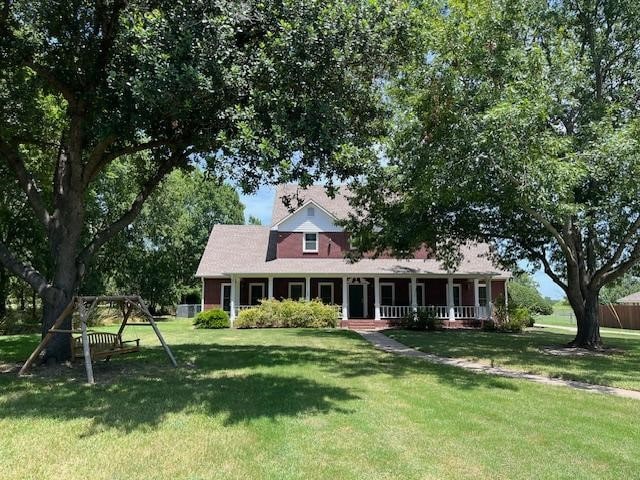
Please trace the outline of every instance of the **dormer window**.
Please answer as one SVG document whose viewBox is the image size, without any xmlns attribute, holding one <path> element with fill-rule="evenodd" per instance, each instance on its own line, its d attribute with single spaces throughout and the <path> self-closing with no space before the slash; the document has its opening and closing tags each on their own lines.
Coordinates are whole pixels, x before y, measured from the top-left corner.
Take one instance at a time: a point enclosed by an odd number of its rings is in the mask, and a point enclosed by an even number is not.
<svg viewBox="0 0 640 480">
<path fill-rule="evenodd" d="M 303 253 L 318 253 L 318 233 L 303 233 Z"/>
<path fill-rule="evenodd" d="M 314 217 L 315 215 L 315 208 L 313 207 L 308 207 L 307 212 L 307 216 L 310 217 Z"/>
</svg>

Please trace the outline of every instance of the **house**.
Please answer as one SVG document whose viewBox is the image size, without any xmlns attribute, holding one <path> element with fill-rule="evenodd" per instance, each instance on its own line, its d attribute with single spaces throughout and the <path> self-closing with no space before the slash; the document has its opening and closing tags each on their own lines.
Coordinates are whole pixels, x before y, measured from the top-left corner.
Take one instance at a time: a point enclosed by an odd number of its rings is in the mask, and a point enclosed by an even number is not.
<svg viewBox="0 0 640 480">
<path fill-rule="evenodd" d="M 492 299 L 506 295 L 510 273 L 496 268 L 488 257 L 489 247 L 483 243 L 463 247 L 463 259 L 456 271 L 448 272 L 426 248 L 417 251 L 412 259 L 400 260 L 389 257 L 363 259 L 353 264 L 344 258 L 350 247 L 349 235 L 335 222 L 349 214 L 348 192 L 344 189 L 332 200 L 321 186 L 313 186 L 300 192 L 301 205 L 292 212 L 282 202 L 283 197 L 295 193 L 298 187 L 290 184 L 277 188 L 271 226 L 241 225 L 217 225 L 213 228 L 195 276 L 202 278 L 203 309 L 222 308 L 230 313 L 232 321 L 240 310 L 257 304 L 264 298 L 320 299 L 341 308 L 342 327 L 360 327 L 385 326 L 419 309 L 430 309 L 449 327 L 478 325 L 490 316 Z"/>
<path fill-rule="evenodd" d="M 619 304 L 636 305 L 640 305 L 640 292 L 636 292 L 621 298 L 617 300 L 618 305 Z"/>
</svg>

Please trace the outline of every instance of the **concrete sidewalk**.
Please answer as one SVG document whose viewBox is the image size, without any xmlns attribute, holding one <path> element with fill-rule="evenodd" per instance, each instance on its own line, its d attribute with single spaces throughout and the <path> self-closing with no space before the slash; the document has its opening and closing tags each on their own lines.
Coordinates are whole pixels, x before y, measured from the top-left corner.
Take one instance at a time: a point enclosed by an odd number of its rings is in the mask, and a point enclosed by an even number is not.
<svg viewBox="0 0 640 480">
<path fill-rule="evenodd" d="M 547 385 L 565 387 L 590 392 L 611 395 L 640 400 L 640 391 L 629 390 L 618 388 L 592 384 L 577 381 L 557 379 L 498 367 L 492 367 L 476 362 L 460 359 L 443 357 L 423 352 L 407 346 L 376 331 L 358 331 L 358 333 L 375 347 L 386 352 L 408 357 L 423 359 L 431 363 L 462 368 L 477 373 L 481 373 L 516 379 L 526 380 Z"/>
</svg>

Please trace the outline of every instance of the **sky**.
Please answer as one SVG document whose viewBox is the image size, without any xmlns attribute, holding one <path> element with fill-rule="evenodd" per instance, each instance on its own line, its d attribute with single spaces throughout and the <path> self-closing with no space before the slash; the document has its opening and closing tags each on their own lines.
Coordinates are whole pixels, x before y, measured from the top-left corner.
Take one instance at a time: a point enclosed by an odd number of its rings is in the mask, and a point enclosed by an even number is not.
<svg viewBox="0 0 640 480">
<path fill-rule="evenodd" d="M 241 195 L 241 200 L 245 206 L 245 219 L 248 219 L 250 215 L 259 218 L 263 225 L 271 225 L 271 220 L 272 208 L 275 195 L 275 191 L 274 187 L 262 187 L 253 195 Z M 560 299 L 564 297 L 564 293 L 561 288 L 554 283 L 541 269 L 533 273 L 535 281 L 539 284 L 539 289 L 542 295 L 555 299 Z M 528 270 L 526 262 L 521 262 L 520 267 Z"/>
</svg>

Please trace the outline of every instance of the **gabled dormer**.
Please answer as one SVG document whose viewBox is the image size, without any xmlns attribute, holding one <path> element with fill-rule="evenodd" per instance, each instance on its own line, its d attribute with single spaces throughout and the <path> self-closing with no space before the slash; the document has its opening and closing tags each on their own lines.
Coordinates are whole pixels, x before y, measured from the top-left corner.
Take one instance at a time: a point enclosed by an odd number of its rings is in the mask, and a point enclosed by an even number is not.
<svg viewBox="0 0 640 480">
<path fill-rule="evenodd" d="M 277 232 L 277 258 L 343 258 L 349 247 L 348 236 L 344 231 L 342 227 L 336 224 L 337 218 L 330 212 L 317 202 L 310 200 L 273 225 L 271 229 Z"/>
</svg>

